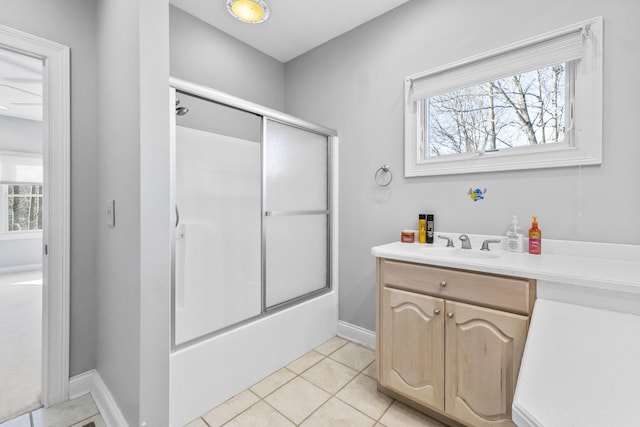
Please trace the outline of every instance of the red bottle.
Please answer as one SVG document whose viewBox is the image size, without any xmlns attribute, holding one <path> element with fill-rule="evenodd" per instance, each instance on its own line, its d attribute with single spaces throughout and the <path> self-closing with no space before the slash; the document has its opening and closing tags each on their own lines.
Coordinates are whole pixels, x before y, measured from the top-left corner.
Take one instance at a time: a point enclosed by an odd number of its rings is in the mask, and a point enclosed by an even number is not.
<svg viewBox="0 0 640 427">
<path fill-rule="evenodd" d="M 529 231 L 529 254 L 541 254 L 541 230 L 538 228 L 537 217 L 533 215 L 533 220 L 532 225 Z"/>
</svg>

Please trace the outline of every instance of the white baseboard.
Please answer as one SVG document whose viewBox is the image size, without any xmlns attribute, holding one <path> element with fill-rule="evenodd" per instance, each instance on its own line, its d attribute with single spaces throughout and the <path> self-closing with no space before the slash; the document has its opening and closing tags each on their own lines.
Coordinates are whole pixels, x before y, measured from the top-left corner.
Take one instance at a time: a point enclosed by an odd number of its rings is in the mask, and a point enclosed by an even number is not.
<svg viewBox="0 0 640 427">
<path fill-rule="evenodd" d="M 375 351 L 376 345 L 376 333 L 358 326 L 341 321 L 338 321 L 337 332 L 338 336 L 342 337 L 349 340 L 363 345 Z"/>
<path fill-rule="evenodd" d="M 74 399 L 87 393 L 91 392 L 93 386 L 94 376 L 98 373 L 94 370 L 90 370 L 70 378 L 69 383 L 69 399 Z"/>
<path fill-rule="evenodd" d="M 111 393 L 96 370 L 91 370 L 73 377 L 69 380 L 69 398 L 72 399 L 90 392 L 107 427 L 129 427 L 127 422 L 121 412 Z"/>
<path fill-rule="evenodd" d="M 24 272 L 42 270 L 42 264 L 32 264 L 28 265 L 21 265 L 17 266 L 7 267 L 0 268 L 0 275 L 17 273 Z"/>
</svg>

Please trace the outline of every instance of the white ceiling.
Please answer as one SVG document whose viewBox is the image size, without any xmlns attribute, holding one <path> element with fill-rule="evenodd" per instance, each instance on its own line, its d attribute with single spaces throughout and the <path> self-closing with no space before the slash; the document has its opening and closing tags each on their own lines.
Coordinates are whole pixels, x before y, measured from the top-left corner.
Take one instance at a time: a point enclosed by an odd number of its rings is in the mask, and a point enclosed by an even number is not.
<svg viewBox="0 0 640 427">
<path fill-rule="evenodd" d="M 0 115 L 42 121 L 42 61 L 31 57 L 0 48 Z"/>
<path fill-rule="evenodd" d="M 267 21 L 259 24 L 247 24 L 236 19 L 227 12 L 225 0 L 170 0 L 170 3 L 232 36 L 282 62 L 286 62 L 328 41 L 409 1 L 403 0 L 266 0 L 270 8 L 270 15 Z"/>
</svg>

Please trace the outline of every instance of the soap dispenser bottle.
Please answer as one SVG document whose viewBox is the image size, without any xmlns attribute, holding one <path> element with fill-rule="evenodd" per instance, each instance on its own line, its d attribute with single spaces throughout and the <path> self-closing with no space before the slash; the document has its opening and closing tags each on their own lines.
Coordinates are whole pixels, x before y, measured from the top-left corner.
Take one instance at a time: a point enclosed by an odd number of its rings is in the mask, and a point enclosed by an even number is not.
<svg viewBox="0 0 640 427">
<path fill-rule="evenodd" d="M 541 230 L 538 228 L 537 217 L 533 215 L 533 220 L 531 228 L 529 231 L 529 254 L 541 254 Z"/>
<path fill-rule="evenodd" d="M 512 215 L 512 225 L 508 229 L 506 235 L 507 239 L 506 250 L 512 252 L 524 252 L 524 240 L 523 235 L 520 231 L 521 229 L 518 225 L 518 220 L 516 215 Z"/>
</svg>

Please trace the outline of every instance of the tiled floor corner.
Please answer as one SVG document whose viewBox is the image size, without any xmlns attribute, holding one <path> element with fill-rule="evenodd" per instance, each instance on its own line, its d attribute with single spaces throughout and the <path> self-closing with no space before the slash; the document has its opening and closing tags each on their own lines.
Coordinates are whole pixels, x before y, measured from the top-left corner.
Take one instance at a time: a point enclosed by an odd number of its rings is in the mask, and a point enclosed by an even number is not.
<svg viewBox="0 0 640 427">
<path fill-rule="evenodd" d="M 268 427 L 292 426 L 315 427 L 343 426 L 348 427 L 442 427 L 442 424 L 377 391 L 375 353 L 371 350 L 338 337 L 334 337 L 293 362 L 190 423 L 186 427 Z"/>
<path fill-rule="evenodd" d="M 0 424 L 0 427 L 83 427 L 92 422 L 98 427 L 107 427 L 91 395 L 86 394 L 75 399 L 67 401 L 49 408 L 41 408 Z"/>
</svg>

